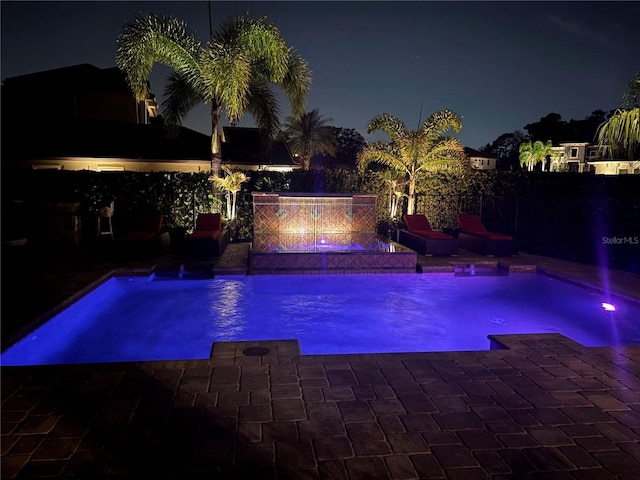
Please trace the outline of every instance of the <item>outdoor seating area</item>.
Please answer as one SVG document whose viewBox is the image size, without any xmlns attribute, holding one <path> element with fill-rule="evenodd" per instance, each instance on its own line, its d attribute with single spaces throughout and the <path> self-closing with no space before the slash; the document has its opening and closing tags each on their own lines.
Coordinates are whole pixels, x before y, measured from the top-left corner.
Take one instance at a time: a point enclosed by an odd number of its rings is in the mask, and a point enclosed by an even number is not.
<svg viewBox="0 0 640 480">
<path fill-rule="evenodd" d="M 158 212 L 144 212 L 139 215 L 131 225 L 121 234 L 117 234 L 116 238 L 117 244 L 121 250 L 127 251 L 154 250 L 168 250 L 170 243 L 170 237 L 168 232 L 163 231 L 163 225 L 164 217 L 162 213 Z"/>
<path fill-rule="evenodd" d="M 482 255 L 504 257 L 518 255 L 519 245 L 517 241 L 511 236 L 489 231 L 486 229 L 479 216 L 473 215 L 459 214 L 458 219 L 462 231 L 458 236 L 458 240 L 460 247 Z"/>
<path fill-rule="evenodd" d="M 440 232 L 434 231 L 428 221 L 425 215 L 421 214 L 410 215 L 406 214 L 402 217 L 408 229 L 399 229 L 399 243 L 423 255 L 451 255 L 456 256 L 459 252 L 458 241 L 453 236 Z"/>
<path fill-rule="evenodd" d="M 230 233 L 227 227 L 222 225 L 222 217 L 220 213 L 201 213 L 197 215 L 196 223 L 196 227 L 192 234 L 188 235 L 185 240 L 185 252 L 187 256 L 197 258 L 220 257 L 224 252 L 230 238 Z"/>
</svg>

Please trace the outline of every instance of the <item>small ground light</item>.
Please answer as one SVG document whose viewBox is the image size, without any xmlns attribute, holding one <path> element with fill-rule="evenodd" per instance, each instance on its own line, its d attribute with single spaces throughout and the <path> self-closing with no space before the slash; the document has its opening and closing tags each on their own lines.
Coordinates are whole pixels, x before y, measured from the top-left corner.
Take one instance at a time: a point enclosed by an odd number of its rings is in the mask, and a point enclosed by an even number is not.
<svg viewBox="0 0 640 480">
<path fill-rule="evenodd" d="M 603 302 L 601 305 L 604 310 L 609 311 L 614 311 L 616 310 L 615 306 L 609 303 Z"/>
</svg>

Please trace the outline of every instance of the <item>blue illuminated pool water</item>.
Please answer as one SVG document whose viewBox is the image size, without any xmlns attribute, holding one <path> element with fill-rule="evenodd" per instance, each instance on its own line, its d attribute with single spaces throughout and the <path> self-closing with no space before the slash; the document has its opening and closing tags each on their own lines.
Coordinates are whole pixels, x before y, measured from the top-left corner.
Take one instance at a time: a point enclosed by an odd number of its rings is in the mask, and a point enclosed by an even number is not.
<svg viewBox="0 0 640 480">
<path fill-rule="evenodd" d="M 613 302 L 617 310 L 609 313 L 600 306 L 609 299 L 568 283 L 539 274 L 517 274 L 508 276 L 462 277 L 435 274 L 377 275 L 270 275 L 229 277 L 210 280 L 152 280 L 140 277 L 114 277 L 17 343 L 2 354 L 2 365 L 51 364 L 209 358 L 212 342 L 244 340 L 298 339 L 303 354 L 487 350 L 489 334 L 537 333 L 561 333 L 587 346 L 622 345 L 640 345 L 640 307 L 630 303 Z"/>
</svg>

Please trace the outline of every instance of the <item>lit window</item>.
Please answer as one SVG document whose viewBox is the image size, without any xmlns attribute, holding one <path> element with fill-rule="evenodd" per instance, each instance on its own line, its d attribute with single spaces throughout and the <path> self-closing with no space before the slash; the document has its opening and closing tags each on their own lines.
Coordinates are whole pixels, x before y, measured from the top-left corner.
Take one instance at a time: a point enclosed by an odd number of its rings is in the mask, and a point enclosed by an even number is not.
<svg viewBox="0 0 640 480">
<path fill-rule="evenodd" d="M 124 166 L 106 165 L 98 165 L 96 170 L 99 172 L 106 172 L 123 171 L 125 170 Z"/>
<path fill-rule="evenodd" d="M 61 170 L 62 166 L 58 164 L 33 164 L 32 167 L 33 170 Z"/>
</svg>

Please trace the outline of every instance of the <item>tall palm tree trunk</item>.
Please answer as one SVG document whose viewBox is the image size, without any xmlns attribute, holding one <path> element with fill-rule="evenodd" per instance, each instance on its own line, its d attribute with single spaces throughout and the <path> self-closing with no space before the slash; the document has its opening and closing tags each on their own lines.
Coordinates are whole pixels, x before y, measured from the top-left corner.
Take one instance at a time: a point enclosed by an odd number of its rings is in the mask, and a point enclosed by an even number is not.
<svg viewBox="0 0 640 480">
<path fill-rule="evenodd" d="M 231 215 L 230 220 L 234 222 L 237 216 L 237 192 L 233 191 L 235 192 L 232 192 L 232 204 Z"/>
<path fill-rule="evenodd" d="M 219 130 L 221 111 L 221 105 L 215 98 L 211 102 L 211 126 L 212 130 L 211 141 L 211 168 L 215 174 L 219 171 L 221 163 L 221 136 Z"/>
<path fill-rule="evenodd" d="M 231 221 L 233 220 L 233 216 L 232 205 L 231 195 L 229 191 L 228 190 L 225 194 L 226 203 L 227 211 L 227 218 Z"/>
<path fill-rule="evenodd" d="M 411 179 L 409 183 L 409 193 L 408 198 L 407 213 L 411 215 L 415 213 L 415 180 Z"/>
</svg>

